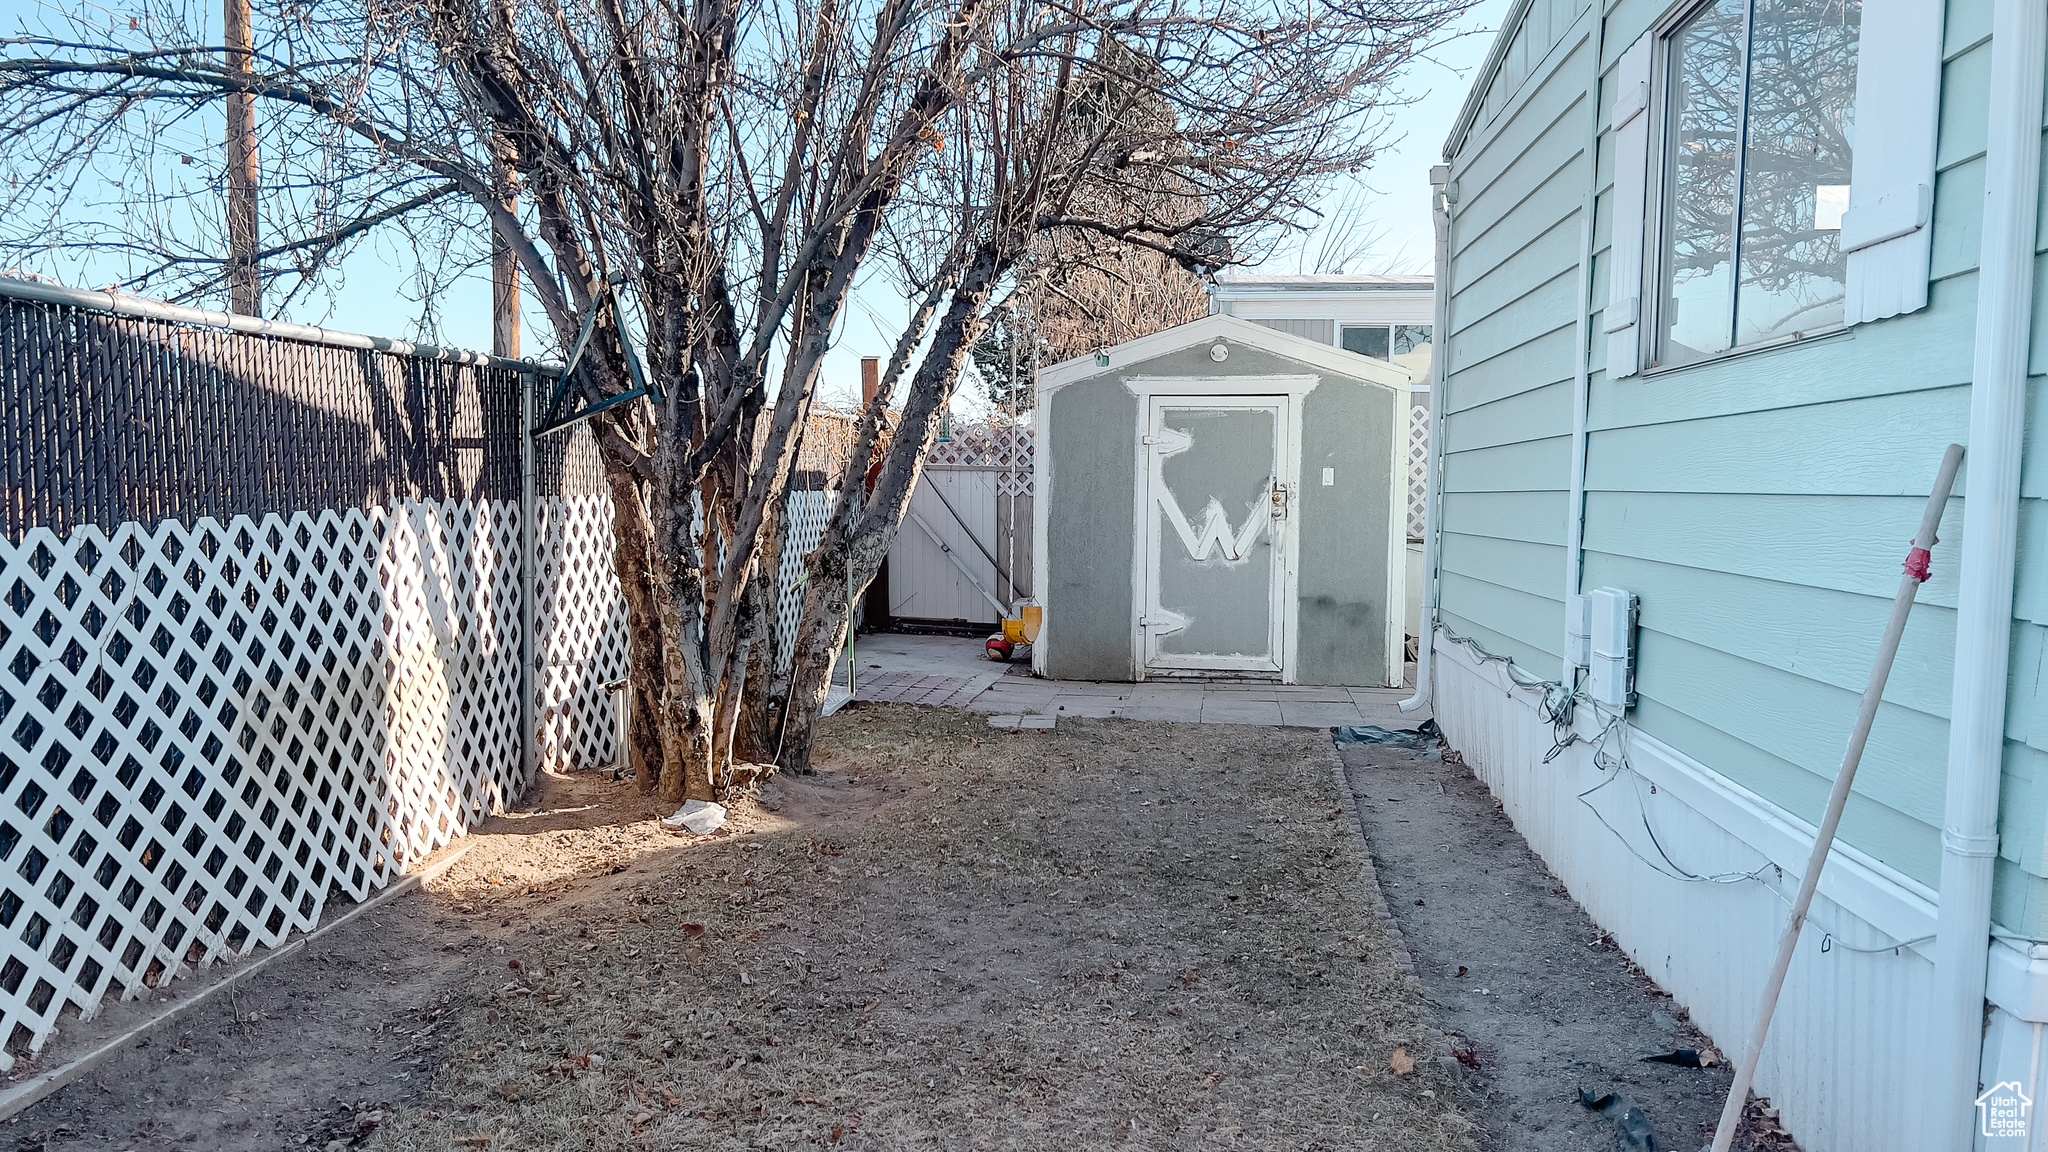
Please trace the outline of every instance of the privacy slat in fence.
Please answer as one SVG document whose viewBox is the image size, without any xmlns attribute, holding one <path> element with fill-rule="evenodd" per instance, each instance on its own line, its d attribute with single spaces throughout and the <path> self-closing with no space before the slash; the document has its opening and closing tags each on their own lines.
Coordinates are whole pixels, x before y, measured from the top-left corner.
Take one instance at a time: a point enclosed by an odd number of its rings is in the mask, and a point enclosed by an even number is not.
<svg viewBox="0 0 2048 1152">
<path fill-rule="evenodd" d="M 304 344 L 11 299 L 0 300 L 0 384 L 7 402 L 0 480 L 7 490 L 0 533 L 15 541 L 37 526 L 61 533 L 88 522 L 109 530 L 121 523 L 263 514 L 279 510 L 381 506 L 409 498 L 519 499 L 518 373 L 510 368 L 419 359 L 392 353 Z"/>
</svg>

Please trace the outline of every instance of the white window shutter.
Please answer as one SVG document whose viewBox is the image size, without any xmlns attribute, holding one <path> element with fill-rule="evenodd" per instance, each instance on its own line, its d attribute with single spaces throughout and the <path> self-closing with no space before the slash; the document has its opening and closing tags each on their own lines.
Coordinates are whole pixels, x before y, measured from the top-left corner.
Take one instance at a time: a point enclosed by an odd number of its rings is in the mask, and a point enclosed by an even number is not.
<svg viewBox="0 0 2048 1152">
<path fill-rule="evenodd" d="M 1846 255 L 1845 320 L 1852 324 L 1915 311 L 1928 303 L 1932 211 L 1941 74 L 1943 6 L 1923 0 L 1864 0 L 1862 9 L 1850 202 L 1839 238 Z"/>
<path fill-rule="evenodd" d="M 1609 239 L 1610 293 L 1601 324 L 1607 336 L 1607 373 L 1610 379 L 1636 375 L 1641 363 L 1645 311 L 1642 307 L 1649 124 L 1648 104 L 1653 37 L 1646 33 L 1621 56 L 1614 73 L 1615 93 L 1610 121 L 1615 168 Z"/>
</svg>

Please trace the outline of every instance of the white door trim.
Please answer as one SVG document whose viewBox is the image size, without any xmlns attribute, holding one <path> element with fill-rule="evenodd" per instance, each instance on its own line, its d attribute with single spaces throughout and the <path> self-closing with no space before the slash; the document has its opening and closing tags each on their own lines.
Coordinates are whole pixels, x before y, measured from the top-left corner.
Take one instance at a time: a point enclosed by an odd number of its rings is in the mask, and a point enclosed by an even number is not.
<svg viewBox="0 0 2048 1152">
<path fill-rule="evenodd" d="M 1126 376 L 1121 378 L 1122 385 L 1140 400 L 1141 421 L 1149 410 L 1149 399 L 1161 395 L 1239 397 L 1286 396 L 1300 399 L 1320 383 L 1320 376 L 1313 374 L 1286 375 L 1238 376 Z"/>
<path fill-rule="evenodd" d="M 1151 430 L 1155 400 L 1182 398 L 1278 407 L 1279 478 L 1288 493 L 1288 516 L 1278 531 L 1276 552 L 1281 568 L 1276 619 L 1281 682 L 1295 683 L 1298 627 L 1299 511 L 1302 398 L 1320 382 L 1315 374 L 1218 377 L 1124 377 L 1121 382 L 1138 400 L 1138 426 L 1135 430 L 1131 639 L 1134 680 L 1148 678 L 1148 646 L 1143 621 L 1150 607 L 1151 565 L 1157 553 L 1159 518 L 1152 513 L 1151 487 L 1152 452 L 1144 440 Z"/>
</svg>

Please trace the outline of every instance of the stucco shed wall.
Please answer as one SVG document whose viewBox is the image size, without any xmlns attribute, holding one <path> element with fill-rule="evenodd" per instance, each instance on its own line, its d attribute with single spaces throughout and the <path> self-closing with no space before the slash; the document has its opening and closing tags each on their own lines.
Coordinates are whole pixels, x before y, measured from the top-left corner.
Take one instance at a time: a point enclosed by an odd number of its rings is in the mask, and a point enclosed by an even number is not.
<svg viewBox="0 0 2048 1152">
<path fill-rule="evenodd" d="M 1301 541 L 1297 567 L 1296 680 L 1308 684 L 1377 685 L 1388 683 L 1388 648 L 1400 625 L 1388 615 L 1400 613 L 1405 542 L 1395 538 L 1393 486 L 1405 484 L 1396 428 L 1405 430 L 1405 390 L 1333 374 L 1327 368 L 1225 340 L 1232 352 L 1222 364 L 1210 359 L 1210 340 L 1142 360 L 1120 363 L 1042 396 L 1040 413 L 1049 465 L 1046 493 L 1046 674 L 1059 679 L 1135 680 L 1133 583 L 1142 563 L 1134 507 L 1141 411 L 1127 379 L 1137 377 L 1243 377 L 1248 396 L 1276 391 L 1260 377 L 1315 374 L 1321 380 L 1301 402 L 1301 475 L 1293 526 Z M 1325 467 L 1334 470 L 1330 488 L 1320 482 Z"/>
</svg>

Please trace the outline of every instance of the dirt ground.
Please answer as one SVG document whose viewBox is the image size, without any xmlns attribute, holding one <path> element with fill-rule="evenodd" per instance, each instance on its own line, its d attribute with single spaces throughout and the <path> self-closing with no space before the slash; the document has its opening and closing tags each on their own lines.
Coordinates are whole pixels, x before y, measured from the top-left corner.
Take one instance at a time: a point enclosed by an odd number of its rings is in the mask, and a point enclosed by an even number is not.
<svg viewBox="0 0 2048 1152">
<path fill-rule="evenodd" d="M 1651 980 L 1593 923 L 1496 806 L 1486 787 L 1461 763 L 1385 745 L 1340 745 L 1383 893 L 1415 958 L 1435 1019 L 1478 1070 L 1469 1078 L 1476 1098 L 1468 1102 L 1484 1148 L 1533 1152 L 1643 1147 L 1623 1140 L 1622 1118 L 1634 1106 L 1662 1149 L 1689 1152 L 1709 1143 L 1731 1079 L 1726 1063 L 1697 1069 L 1641 1060 L 1643 1056 L 1683 1049 L 1707 1051 L 1712 1042 L 1689 1023 L 1685 1010 Z M 1762 1112 L 1769 1102 L 1752 1099 L 1747 1127 L 1735 1147 L 1788 1152 L 1797 1146 Z M 1615 1101 L 1597 1112 L 1582 1105 L 1581 1089 Z"/>
<path fill-rule="evenodd" d="M 448 1032 L 494 944 L 517 929 L 516 913 L 546 891 L 578 891 L 637 857 L 677 850 L 676 840 L 657 830 L 662 808 L 595 774 L 545 779 L 518 812 L 499 817 L 436 857 L 463 854 L 431 890 L 399 897 L 341 925 L 96 1068 L 87 1076 L 0 1125 L 0 1149 L 6 1152 L 319 1149 L 356 1146 L 402 1108 L 420 1106 L 445 1055 Z M 105 1010 L 145 1019 L 148 1006 L 123 1004 Z M 18 1065 L 17 1077 L 41 1069 Z"/>
<path fill-rule="evenodd" d="M 977 714 L 886 705 L 844 711 L 824 727 L 817 775 L 773 781 L 759 801 L 737 805 L 730 833 L 686 841 L 658 831 L 659 807 L 598 776 L 548 779 L 522 812 L 488 822 L 442 878 L 254 978 L 225 1003 L 28 1110 L 0 1134 L 18 1149 L 382 1149 L 1059 1148 L 1472 1149 L 1462 1068 L 1434 1057 L 1421 1000 L 1361 880 L 1365 860 L 1337 792 L 1327 734 L 1319 731 L 1064 720 L 1055 731 L 993 732 Z"/>
</svg>

